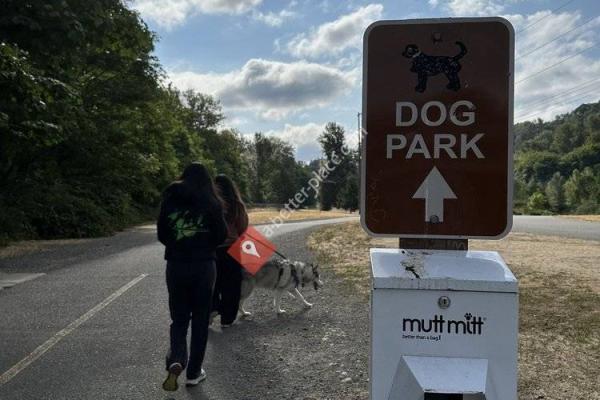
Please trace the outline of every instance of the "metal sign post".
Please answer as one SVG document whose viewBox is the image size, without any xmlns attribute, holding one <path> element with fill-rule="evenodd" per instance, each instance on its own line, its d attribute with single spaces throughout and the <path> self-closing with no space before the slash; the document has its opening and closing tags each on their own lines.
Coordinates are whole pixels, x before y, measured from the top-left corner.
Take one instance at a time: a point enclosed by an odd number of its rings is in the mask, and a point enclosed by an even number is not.
<svg viewBox="0 0 600 400">
<path fill-rule="evenodd" d="M 468 238 L 500 239 L 509 233 L 512 225 L 512 147 L 514 32 L 509 22 L 501 18 L 457 18 L 376 22 L 365 31 L 363 63 L 363 131 L 361 170 L 361 223 L 369 235 L 399 237 L 399 249 L 371 249 L 371 264 L 373 276 L 370 379 L 372 400 L 421 400 L 481 399 L 516 400 L 517 374 L 518 282 L 498 252 L 468 251 Z"/>
</svg>

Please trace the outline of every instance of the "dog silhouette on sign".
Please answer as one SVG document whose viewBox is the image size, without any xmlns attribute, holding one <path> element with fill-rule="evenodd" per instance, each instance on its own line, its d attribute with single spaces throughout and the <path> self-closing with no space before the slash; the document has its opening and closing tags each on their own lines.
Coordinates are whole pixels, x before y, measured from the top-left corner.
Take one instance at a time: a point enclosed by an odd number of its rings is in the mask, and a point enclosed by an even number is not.
<svg viewBox="0 0 600 400">
<path fill-rule="evenodd" d="M 428 77 L 443 74 L 447 77 L 448 81 L 447 88 L 454 91 L 458 91 L 461 86 L 458 73 L 461 69 L 461 65 L 458 61 L 468 52 L 465 46 L 462 42 L 458 41 L 456 43 L 460 49 L 459 53 L 454 56 L 433 56 L 422 53 L 416 44 L 408 44 L 402 54 L 404 57 L 412 59 L 412 65 L 410 71 L 417 73 L 418 83 L 414 90 L 421 93 L 426 90 Z"/>
</svg>

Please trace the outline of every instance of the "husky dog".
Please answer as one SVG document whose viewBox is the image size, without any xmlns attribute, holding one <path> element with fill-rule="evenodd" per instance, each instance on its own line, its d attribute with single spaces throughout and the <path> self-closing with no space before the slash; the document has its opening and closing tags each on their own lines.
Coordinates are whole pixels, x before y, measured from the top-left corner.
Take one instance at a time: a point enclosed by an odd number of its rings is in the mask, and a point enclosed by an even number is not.
<svg viewBox="0 0 600 400">
<path fill-rule="evenodd" d="M 309 264 L 298 261 L 292 261 L 284 259 L 275 259 L 267 262 L 254 276 L 248 274 L 243 278 L 241 289 L 240 311 L 245 317 L 252 314 L 245 310 L 243 306 L 244 301 L 250 296 L 255 287 L 270 289 L 275 291 L 274 302 L 275 311 L 279 314 L 286 312 L 281 307 L 281 297 L 286 290 L 293 297 L 299 299 L 308 308 L 312 307 L 312 304 L 305 300 L 298 287 L 303 287 L 308 284 L 312 284 L 315 290 L 317 290 L 324 285 L 320 279 L 318 265 Z"/>
</svg>

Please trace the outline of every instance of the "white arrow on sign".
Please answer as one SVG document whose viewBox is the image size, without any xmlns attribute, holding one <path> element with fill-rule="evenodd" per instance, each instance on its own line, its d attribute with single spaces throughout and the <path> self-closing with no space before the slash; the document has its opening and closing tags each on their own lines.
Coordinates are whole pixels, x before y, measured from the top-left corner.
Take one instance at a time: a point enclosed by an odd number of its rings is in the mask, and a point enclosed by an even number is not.
<svg viewBox="0 0 600 400">
<path fill-rule="evenodd" d="M 434 166 L 412 197 L 414 199 L 425 199 L 425 222 L 443 222 L 444 218 L 444 199 L 457 199 L 457 197 L 449 186 L 444 178 L 436 167 Z"/>
</svg>

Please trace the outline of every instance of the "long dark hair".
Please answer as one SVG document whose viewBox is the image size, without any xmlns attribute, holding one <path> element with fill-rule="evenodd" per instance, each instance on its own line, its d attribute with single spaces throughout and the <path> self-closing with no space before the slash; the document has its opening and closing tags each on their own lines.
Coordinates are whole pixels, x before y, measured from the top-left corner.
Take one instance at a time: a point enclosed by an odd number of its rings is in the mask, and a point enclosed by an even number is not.
<svg viewBox="0 0 600 400">
<path fill-rule="evenodd" d="M 198 162 L 193 162 L 186 167 L 181 175 L 180 180 L 199 200 L 207 203 L 211 207 L 223 208 L 223 201 L 211 178 L 210 174 L 205 166 Z"/>
<path fill-rule="evenodd" d="M 218 174 L 215 179 L 215 183 L 225 204 L 225 212 L 226 218 L 230 221 L 235 221 L 241 215 L 246 212 L 246 208 L 239 191 L 234 182 L 227 176 L 223 174 Z"/>
</svg>

